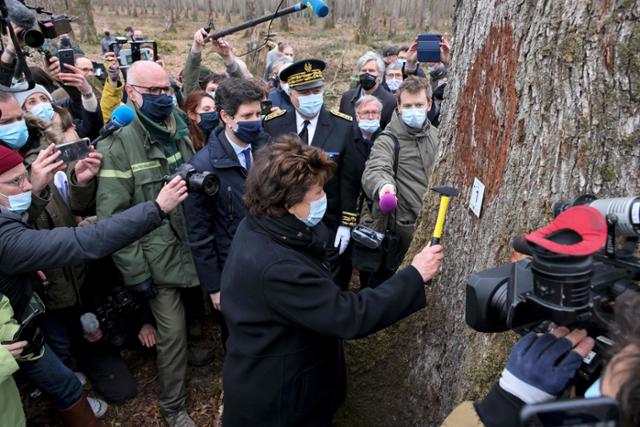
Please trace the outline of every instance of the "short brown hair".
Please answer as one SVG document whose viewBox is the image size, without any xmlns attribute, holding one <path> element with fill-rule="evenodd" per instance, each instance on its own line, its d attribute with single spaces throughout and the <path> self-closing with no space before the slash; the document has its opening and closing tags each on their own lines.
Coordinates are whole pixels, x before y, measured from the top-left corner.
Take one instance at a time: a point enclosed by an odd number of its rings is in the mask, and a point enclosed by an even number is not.
<svg viewBox="0 0 640 427">
<path fill-rule="evenodd" d="M 411 94 L 419 94 L 423 89 L 426 93 L 428 103 L 432 98 L 432 90 L 430 82 L 425 78 L 414 76 L 410 76 L 403 81 L 398 89 L 397 94 L 397 101 L 399 105 L 401 101 L 401 97 L 404 92 Z"/>
<path fill-rule="evenodd" d="M 300 138 L 293 133 L 276 138 L 272 144 L 259 150 L 255 154 L 255 160 L 246 181 L 244 201 L 248 211 L 252 216 L 261 217 L 279 218 L 286 214 L 288 208 L 304 200 L 307 191 L 315 184 L 324 185 L 332 176 L 335 169 L 335 164 L 322 149 L 301 144 Z"/>
</svg>

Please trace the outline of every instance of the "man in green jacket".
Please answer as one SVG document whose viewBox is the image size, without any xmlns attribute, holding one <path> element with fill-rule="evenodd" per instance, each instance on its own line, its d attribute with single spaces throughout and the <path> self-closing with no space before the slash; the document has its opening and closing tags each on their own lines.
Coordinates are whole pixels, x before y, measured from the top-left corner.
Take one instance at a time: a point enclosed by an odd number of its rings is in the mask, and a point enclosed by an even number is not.
<svg viewBox="0 0 640 427">
<path fill-rule="evenodd" d="M 138 61 L 130 67 L 125 91 L 137 114 L 134 121 L 101 142 L 97 149 L 103 156 L 103 165 L 98 177 L 97 214 L 99 219 L 108 217 L 138 203 L 154 199 L 163 186 L 164 176 L 173 174 L 180 165 L 192 157 L 194 150 L 189 139 L 185 115 L 178 109 L 174 109 L 168 75 L 160 65 L 150 61 Z M 148 300 L 157 323 L 157 362 L 160 385 L 160 410 L 170 426 L 196 426 L 186 411 L 187 334 L 184 309 L 180 297 L 180 289 L 199 285 L 190 250 L 186 243 L 186 226 L 182 210 L 178 209 L 170 214 L 158 229 L 132 244 L 113 254 L 113 258 L 130 290 Z"/>
<path fill-rule="evenodd" d="M 422 205 L 422 198 L 429 186 L 429 180 L 440 145 L 436 129 L 432 126 L 427 118 L 427 113 L 431 106 L 431 85 L 426 79 L 412 76 L 403 81 L 397 92 L 397 108 L 389 124 L 376 140 L 373 146 L 362 177 L 362 189 L 371 202 L 372 223 L 382 223 L 383 215 L 378 207 L 380 198 L 389 192 L 397 197 L 397 209 L 391 217 L 390 229 L 394 228 L 400 239 L 400 249 L 403 255 L 408 248 L 415 230 L 415 224 Z M 392 275 L 394 271 L 380 271 L 372 276 L 369 285 L 374 287 Z M 397 161 L 397 172 L 394 171 L 394 165 Z"/>
</svg>

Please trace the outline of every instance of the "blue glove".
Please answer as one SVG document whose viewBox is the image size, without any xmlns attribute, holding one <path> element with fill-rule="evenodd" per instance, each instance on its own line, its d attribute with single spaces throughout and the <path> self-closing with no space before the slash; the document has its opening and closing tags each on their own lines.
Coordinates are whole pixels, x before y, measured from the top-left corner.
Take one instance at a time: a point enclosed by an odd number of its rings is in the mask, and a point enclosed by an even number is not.
<svg viewBox="0 0 640 427">
<path fill-rule="evenodd" d="M 575 375 L 582 362 L 582 356 L 575 351 L 572 351 L 573 346 L 570 340 L 564 337 L 558 338 L 550 333 L 539 336 L 531 331 L 517 343 L 513 348 L 506 366 L 499 382 L 500 387 L 528 404 L 539 403 L 551 400 L 560 395 L 567 387 Z"/>
</svg>

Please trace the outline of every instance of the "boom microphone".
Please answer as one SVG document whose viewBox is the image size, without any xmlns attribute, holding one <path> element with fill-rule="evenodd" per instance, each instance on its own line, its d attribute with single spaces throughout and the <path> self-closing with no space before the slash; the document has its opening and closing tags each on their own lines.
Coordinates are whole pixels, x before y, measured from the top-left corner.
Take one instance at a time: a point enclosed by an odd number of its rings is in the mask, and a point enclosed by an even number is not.
<svg viewBox="0 0 640 427">
<path fill-rule="evenodd" d="M 5 0 L 7 8 L 9 21 L 14 25 L 26 30 L 34 27 L 36 22 L 33 14 L 24 4 L 17 0 Z"/>
<path fill-rule="evenodd" d="M 329 7 L 323 0 L 304 0 L 297 4 L 281 10 L 276 11 L 275 13 L 256 18 L 230 28 L 211 34 L 211 33 L 205 38 L 205 42 L 209 40 L 215 40 L 257 25 L 270 20 L 301 11 L 308 8 L 318 17 L 326 17 L 329 12 Z"/>
<path fill-rule="evenodd" d="M 329 8 L 327 4 L 321 0 L 305 0 L 295 6 L 299 12 L 305 8 L 310 9 L 315 15 L 322 18 L 327 16 L 329 12 Z"/>
<path fill-rule="evenodd" d="M 129 125 L 134 120 L 135 114 L 133 109 L 126 105 L 122 105 L 113 110 L 110 119 L 99 132 L 99 137 L 90 143 L 95 147 L 98 142 L 109 136 L 119 129 Z"/>
</svg>

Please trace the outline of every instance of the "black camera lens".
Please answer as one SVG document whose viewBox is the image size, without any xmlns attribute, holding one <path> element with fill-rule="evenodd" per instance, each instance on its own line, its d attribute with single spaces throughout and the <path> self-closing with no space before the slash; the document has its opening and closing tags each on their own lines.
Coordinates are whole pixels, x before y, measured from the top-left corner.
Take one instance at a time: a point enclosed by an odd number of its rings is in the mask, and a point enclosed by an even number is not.
<svg viewBox="0 0 640 427">
<path fill-rule="evenodd" d="M 198 174 L 198 178 L 202 180 L 200 185 L 203 193 L 209 196 L 214 196 L 218 192 L 219 188 L 219 179 L 215 174 L 209 173 Z"/>
<path fill-rule="evenodd" d="M 26 29 L 21 35 L 22 39 L 26 45 L 33 48 L 37 48 L 41 47 L 44 43 L 45 39 L 43 34 L 37 30 L 33 29 Z"/>
</svg>

